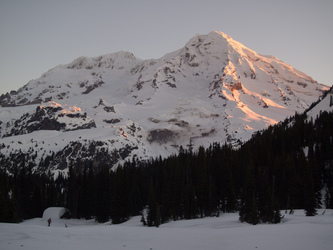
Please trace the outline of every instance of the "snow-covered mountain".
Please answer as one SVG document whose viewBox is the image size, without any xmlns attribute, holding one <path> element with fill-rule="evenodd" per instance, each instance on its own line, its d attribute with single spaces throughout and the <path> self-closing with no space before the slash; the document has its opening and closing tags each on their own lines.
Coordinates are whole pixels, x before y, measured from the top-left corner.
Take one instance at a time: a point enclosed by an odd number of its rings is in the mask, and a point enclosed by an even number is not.
<svg viewBox="0 0 333 250">
<path fill-rule="evenodd" d="M 159 59 L 143 60 L 136 58 L 132 53 L 123 51 L 93 58 L 81 57 L 66 65 L 59 65 L 17 90 L 0 97 L 0 121 L 1 151 L 0 155 L 1 165 L 9 169 L 15 165 L 31 165 L 35 171 L 67 172 L 68 166 L 80 166 L 89 165 L 96 167 L 107 165 L 111 167 L 124 160 L 136 157 L 140 160 L 158 156 L 167 156 L 190 144 L 196 147 L 200 145 L 208 146 L 215 141 L 237 144 L 250 138 L 253 132 L 274 124 L 297 112 L 303 112 L 327 90 L 327 86 L 319 84 L 310 77 L 272 56 L 261 55 L 243 45 L 221 32 L 212 32 L 207 35 L 198 35 L 190 39 L 184 47 L 166 55 Z"/>
</svg>

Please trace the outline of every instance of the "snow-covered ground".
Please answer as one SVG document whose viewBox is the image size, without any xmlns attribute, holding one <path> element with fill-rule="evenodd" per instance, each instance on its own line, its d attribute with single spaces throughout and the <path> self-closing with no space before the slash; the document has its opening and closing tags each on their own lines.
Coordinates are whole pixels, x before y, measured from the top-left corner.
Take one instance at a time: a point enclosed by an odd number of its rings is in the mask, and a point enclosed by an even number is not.
<svg viewBox="0 0 333 250">
<path fill-rule="evenodd" d="M 143 227 L 140 222 L 140 217 L 135 217 L 122 225 L 97 224 L 92 220 L 68 220 L 54 219 L 50 227 L 47 226 L 46 218 L 37 218 L 18 224 L 10 224 L 0 223 L 0 250 L 15 249 L 46 249 L 50 250 L 57 249 L 69 249 L 74 250 L 93 249 L 152 250 L 187 249 L 191 250 L 216 249 L 240 250 L 245 249 L 294 250 L 299 249 L 306 250 L 333 249 L 333 210 L 326 210 L 324 215 L 321 213 L 325 210 L 319 210 L 316 217 L 306 217 L 303 210 L 297 210 L 293 215 L 285 214 L 282 224 L 272 225 L 265 224 L 255 226 L 239 222 L 237 213 L 229 214 L 223 214 L 218 218 L 210 218 L 170 222 L 162 225 L 158 228 Z"/>
</svg>

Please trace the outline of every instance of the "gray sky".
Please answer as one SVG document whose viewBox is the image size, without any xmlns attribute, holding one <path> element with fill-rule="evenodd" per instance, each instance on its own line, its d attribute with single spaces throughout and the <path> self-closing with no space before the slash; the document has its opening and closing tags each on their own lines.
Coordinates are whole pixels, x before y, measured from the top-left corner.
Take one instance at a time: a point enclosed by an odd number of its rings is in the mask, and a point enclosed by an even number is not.
<svg viewBox="0 0 333 250">
<path fill-rule="evenodd" d="M 333 82 L 332 72 L 333 42 L 333 0 L 327 0 L 230 0 L 226 1 L 222 0 L 115 0 L 0 0 L 0 94 L 20 88 L 30 80 L 38 78 L 46 71 L 60 64 L 66 64 L 81 56 L 97 56 L 122 50 L 129 51 L 141 59 L 160 58 L 165 54 L 183 47 L 189 39 L 197 34 L 206 34 L 215 30 L 223 32 L 250 48 L 261 54 L 273 55 L 285 62 L 309 75 L 317 81 L 331 86 Z"/>
</svg>

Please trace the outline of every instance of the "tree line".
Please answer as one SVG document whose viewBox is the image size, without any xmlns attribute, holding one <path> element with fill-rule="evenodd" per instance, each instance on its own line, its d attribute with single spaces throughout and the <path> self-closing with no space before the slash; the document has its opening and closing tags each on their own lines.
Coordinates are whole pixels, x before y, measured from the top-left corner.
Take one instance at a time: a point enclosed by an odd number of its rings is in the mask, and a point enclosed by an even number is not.
<svg viewBox="0 0 333 250">
<path fill-rule="evenodd" d="M 208 148 L 200 147 L 196 150 L 180 147 L 178 154 L 163 159 L 159 157 L 146 161 L 138 161 L 135 157 L 112 170 L 106 165 L 101 165 L 98 171 L 90 165 L 86 165 L 79 169 L 70 168 L 67 178 L 61 175 L 55 180 L 47 176 L 32 174 L 31 167 L 27 168 L 18 166 L 14 174 L 9 176 L 4 170 L 0 174 L 0 222 L 18 222 L 29 218 L 40 217 L 45 208 L 52 206 L 63 206 L 69 209 L 73 218 L 95 219 L 99 222 L 111 221 L 115 224 L 124 222 L 132 216 L 141 215 L 143 225 L 156 226 L 169 221 L 217 216 L 221 213 L 238 211 L 240 221 L 252 224 L 265 223 L 279 223 L 281 219 L 281 211 L 299 209 L 304 209 L 307 216 L 313 216 L 320 207 L 333 208 L 333 113 L 323 112 L 315 121 L 307 119 L 306 115 L 298 114 L 264 130 L 255 133 L 250 140 L 236 150 L 227 144 L 215 143 Z"/>
</svg>

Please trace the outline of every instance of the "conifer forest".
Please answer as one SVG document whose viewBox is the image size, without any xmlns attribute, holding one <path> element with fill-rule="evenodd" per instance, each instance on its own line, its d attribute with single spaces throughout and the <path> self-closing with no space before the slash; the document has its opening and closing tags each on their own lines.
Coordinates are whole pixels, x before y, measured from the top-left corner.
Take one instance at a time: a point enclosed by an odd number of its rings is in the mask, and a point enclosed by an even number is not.
<svg viewBox="0 0 333 250">
<path fill-rule="evenodd" d="M 160 157 L 142 162 L 135 158 L 111 170 L 108 165 L 95 166 L 88 164 L 79 169 L 70 168 L 68 176 L 49 177 L 46 173 L 42 175 L 32 173 L 32 168 L 21 167 L 24 163 L 18 164 L 14 172 L 10 174 L 6 171 L 2 171 L 0 177 L 0 222 L 19 222 L 26 219 L 42 216 L 44 209 L 51 206 L 62 206 L 68 208 L 71 218 L 94 219 L 99 222 L 111 221 L 115 224 L 124 222 L 132 216 L 141 215 L 143 224 L 147 226 L 157 226 L 168 221 L 216 216 L 222 213 L 239 211 L 239 221 L 252 224 L 265 223 L 279 223 L 285 212 L 292 213 L 294 209 L 304 209 L 305 216 L 314 216 L 318 208 L 333 208 L 333 114 L 324 111 L 314 120 L 310 120 L 304 115 L 298 114 L 264 130 L 254 134 L 251 139 L 236 149 L 226 144 L 215 143 L 207 148 L 193 149 L 190 142 L 187 148 L 180 147 L 178 154 L 164 159 Z"/>
</svg>

